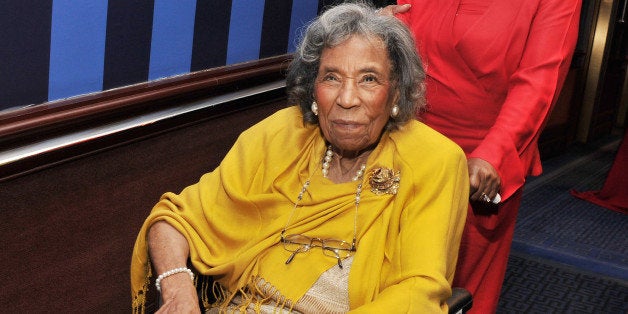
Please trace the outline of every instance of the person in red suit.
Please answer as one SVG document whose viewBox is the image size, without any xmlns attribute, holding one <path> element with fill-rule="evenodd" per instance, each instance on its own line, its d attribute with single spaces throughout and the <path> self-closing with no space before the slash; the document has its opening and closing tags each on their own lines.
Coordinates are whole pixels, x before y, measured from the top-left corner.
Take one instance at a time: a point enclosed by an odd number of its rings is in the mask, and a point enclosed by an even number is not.
<svg viewBox="0 0 628 314">
<path fill-rule="evenodd" d="M 398 5 L 385 7 L 382 14 L 394 14 L 408 25 L 415 36 L 417 46 L 426 68 L 427 110 L 418 115 L 419 119 L 447 136 L 461 146 L 467 155 L 470 178 L 470 204 L 454 281 L 454 285 L 465 287 L 473 294 L 473 313 L 495 313 L 505 273 L 523 186 L 527 175 L 539 175 L 542 170 L 537 142 L 539 135 L 558 96 L 568 70 L 577 40 L 581 0 L 399 0 Z"/>
</svg>

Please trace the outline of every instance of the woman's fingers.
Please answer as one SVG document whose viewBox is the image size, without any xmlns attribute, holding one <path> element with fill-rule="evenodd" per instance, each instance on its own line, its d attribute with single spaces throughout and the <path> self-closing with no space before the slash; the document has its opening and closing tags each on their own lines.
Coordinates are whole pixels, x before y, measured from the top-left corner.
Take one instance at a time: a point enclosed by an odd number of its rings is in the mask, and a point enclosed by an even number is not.
<svg viewBox="0 0 628 314">
<path fill-rule="evenodd" d="M 468 158 L 468 165 L 470 188 L 470 199 L 473 201 L 477 201 L 492 202 L 496 199 L 501 187 L 501 181 L 498 173 L 492 165 L 486 161 L 478 158 Z"/>
</svg>

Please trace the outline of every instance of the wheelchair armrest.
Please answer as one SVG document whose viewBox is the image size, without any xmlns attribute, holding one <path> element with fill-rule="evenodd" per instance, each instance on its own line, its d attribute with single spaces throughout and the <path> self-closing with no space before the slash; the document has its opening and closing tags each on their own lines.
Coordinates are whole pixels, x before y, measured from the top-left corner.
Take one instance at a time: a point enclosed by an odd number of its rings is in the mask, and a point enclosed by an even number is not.
<svg viewBox="0 0 628 314">
<path fill-rule="evenodd" d="M 472 306 L 472 297 L 471 293 L 467 290 L 463 288 L 459 287 L 453 287 L 452 290 L 452 296 L 446 300 L 448 305 L 450 314 L 455 314 L 466 313 Z"/>
</svg>

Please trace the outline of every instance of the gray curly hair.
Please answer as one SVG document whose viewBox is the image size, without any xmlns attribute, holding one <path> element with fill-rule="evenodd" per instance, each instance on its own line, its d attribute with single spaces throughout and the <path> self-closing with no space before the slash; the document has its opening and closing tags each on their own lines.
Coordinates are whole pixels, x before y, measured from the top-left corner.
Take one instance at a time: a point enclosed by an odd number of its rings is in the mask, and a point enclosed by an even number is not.
<svg viewBox="0 0 628 314">
<path fill-rule="evenodd" d="M 392 82 L 391 89 L 397 88 L 398 96 L 399 115 L 389 118 L 386 129 L 395 130 L 415 117 L 416 113 L 424 108 L 425 104 L 424 98 L 425 90 L 424 84 L 425 74 L 421 61 L 417 53 L 412 35 L 405 25 L 394 17 L 381 15 L 373 7 L 363 3 L 346 3 L 331 8 L 318 17 L 308 26 L 296 51 L 287 72 L 287 92 L 290 103 L 299 105 L 303 114 L 304 123 L 318 124 L 318 119 L 310 109 L 313 101 L 315 80 L 317 76 L 321 55 L 324 49 L 337 46 L 355 35 L 380 39 L 384 44 L 387 50 L 391 65 L 390 78 Z"/>
</svg>

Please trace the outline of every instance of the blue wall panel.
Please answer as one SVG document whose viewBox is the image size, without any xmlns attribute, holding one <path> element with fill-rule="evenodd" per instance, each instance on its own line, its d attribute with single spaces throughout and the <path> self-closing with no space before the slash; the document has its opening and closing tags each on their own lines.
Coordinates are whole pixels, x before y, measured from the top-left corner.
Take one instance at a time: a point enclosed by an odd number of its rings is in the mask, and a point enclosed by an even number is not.
<svg viewBox="0 0 628 314">
<path fill-rule="evenodd" d="M 317 15 L 319 3 L 319 0 L 295 0 L 292 5 L 292 11 L 291 15 L 289 37 L 287 45 L 287 52 L 291 53 L 295 51 L 299 39 L 300 41 L 301 33 L 305 31 L 304 27 Z"/>
<path fill-rule="evenodd" d="M 190 72 L 190 67 L 192 56 L 192 52 L 196 4 L 196 0 L 155 0 L 151 46 L 149 72 L 149 80 L 157 79 Z"/>
<path fill-rule="evenodd" d="M 50 66 L 48 100 L 54 100 L 102 90 L 107 13 L 107 0 L 53 0 L 50 53 Z"/>
<path fill-rule="evenodd" d="M 259 59 L 264 8 L 265 1 L 259 0 L 233 0 L 232 5 L 231 22 L 229 32 L 229 36 L 227 52 L 227 64 L 232 64 Z"/>
<path fill-rule="evenodd" d="M 0 0 L 0 110 L 57 100 L 177 75 L 293 52 L 302 25 L 313 19 L 321 8 L 332 0 L 68 0 L 39 1 L 35 0 Z"/>
</svg>

